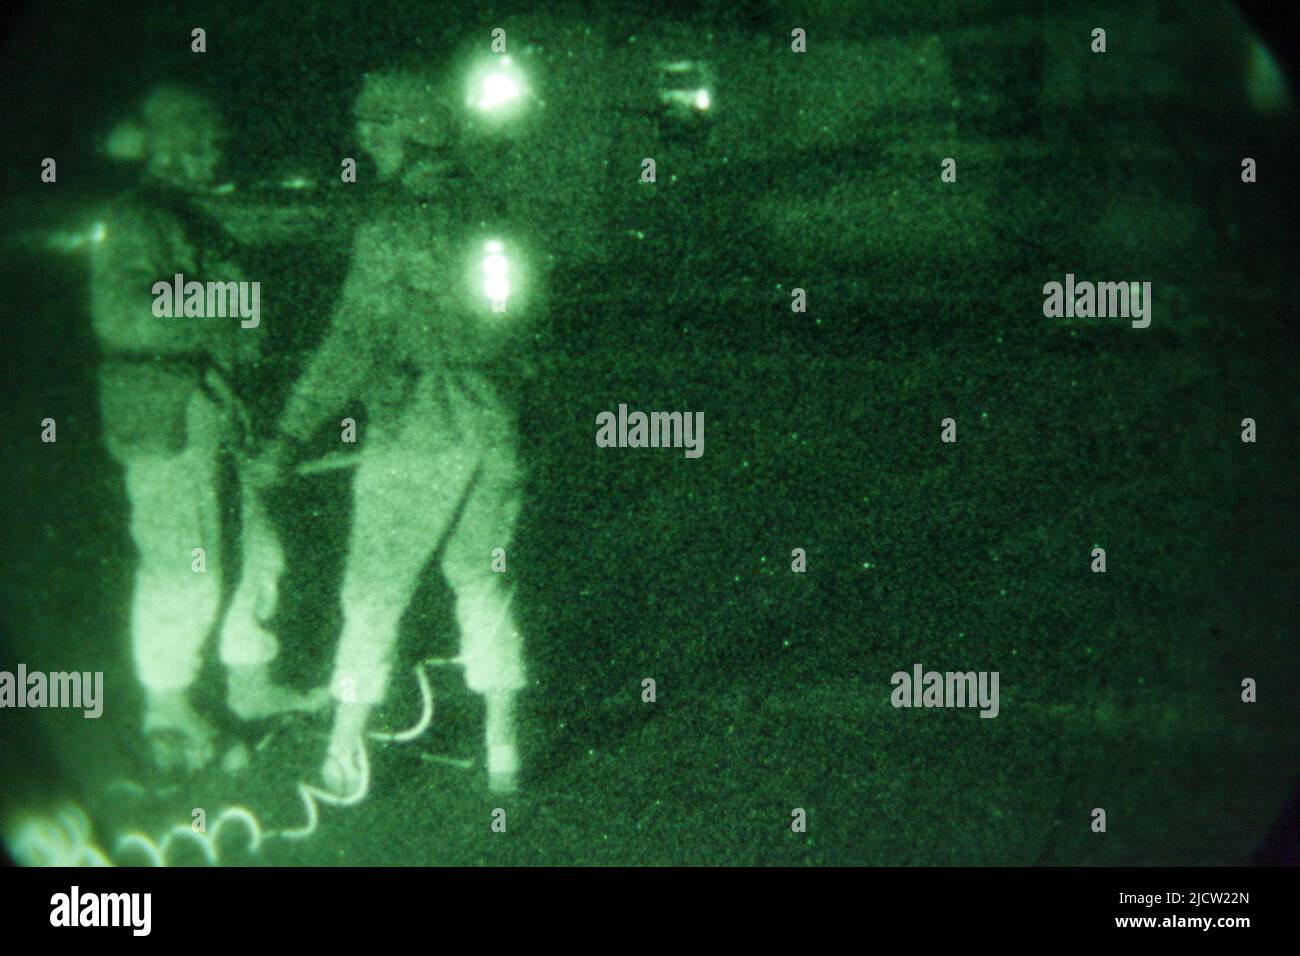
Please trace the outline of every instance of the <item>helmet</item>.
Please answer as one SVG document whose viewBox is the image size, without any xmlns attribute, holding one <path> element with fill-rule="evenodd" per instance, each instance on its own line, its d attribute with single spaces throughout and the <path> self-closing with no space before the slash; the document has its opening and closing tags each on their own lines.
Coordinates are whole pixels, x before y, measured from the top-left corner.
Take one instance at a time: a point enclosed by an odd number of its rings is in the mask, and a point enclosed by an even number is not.
<svg viewBox="0 0 1300 956">
<path fill-rule="evenodd" d="M 188 187 L 209 183 L 213 177 L 226 134 L 219 110 L 208 97 L 187 87 L 167 84 L 154 88 L 143 102 L 138 118 L 121 122 L 110 132 L 105 148 L 111 158 L 123 160 L 144 160 L 150 176 L 175 185 Z"/>
<path fill-rule="evenodd" d="M 443 172 L 448 152 L 459 137 L 453 114 L 447 103 L 441 86 L 420 72 L 400 70 L 367 73 L 354 107 L 358 135 L 363 149 L 374 159 L 381 178 L 393 178 L 400 174 L 411 185 L 415 179 L 436 181 Z M 414 154 L 421 154 L 417 163 L 413 164 Z"/>
<path fill-rule="evenodd" d="M 454 121 L 441 90 L 432 80 L 413 72 L 388 71 L 365 74 L 361 91 L 354 106 L 354 114 L 359 123 L 374 122 L 395 124 L 399 127 L 403 138 L 411 142 L 434 147 L 447 146 L 454 138 Z"/>
</svg>

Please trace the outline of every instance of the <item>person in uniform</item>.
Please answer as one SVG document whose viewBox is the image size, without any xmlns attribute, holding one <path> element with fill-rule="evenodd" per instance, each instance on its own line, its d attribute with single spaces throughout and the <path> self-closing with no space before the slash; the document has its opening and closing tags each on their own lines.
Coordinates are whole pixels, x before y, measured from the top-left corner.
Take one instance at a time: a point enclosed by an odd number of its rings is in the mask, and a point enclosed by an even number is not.
<svg viewBox="0 0 1300 956">
<path fill-rule="evenodd" d="M 528 305 L 509 246 L 475 220 L 473 175 L 454 109 L 437 84 L 409 71 L 368 74 L 354 109 L 358 138 L 387 188 L 355 233 L 352 262 L 328 334 L 290 394 L 276 438 L 261 456 L 262 468 L 279 474 L 326 422 L 336 427 L 362 403 L 368 416 L 353 484 L 353 518 L 342 584 L 343 625 L 331 685 L 337 708 L 322 774 L 328 787 L 341 794 L 356 793 L 363 784 L 366 723 L 389 685 L 399 624 L 431 560 L 441 548 L 440 568 L 453 593 L 466 684 L 485 699 L 488 777 L 494 790 L 513 789 L 519 769 L 515 714 L 517 695 L 526 682 L 521 633 L 499 560 L 509 546 L 522 499 L 516 416 L 507 391 Z"/>
<path fill-rule="evenodd" d="M 194 769 L 208 762 L 214 751 L 214 728 L 195 709 L 189 695 L 199 670 L 202 650 L 221 610 L 223 569 L 220 482 L 222 452 L 237 447 L 241 407 L 230 384 L 238 372 L 257 365 L 263 328 L 243 328 L 239 317 L 156 315 L 153 286 L 181 274 L 187 281 L 242 282 L 234 241 L 198 200 L 212 187 L 225 135 L 221 116 L 207 97 L 185 87 L 164 84 L 148 94 L 138 117 L 114 128 L 106 146 L 113 159 L 144 161 L 143 182 L 110 204 L 91 256 L 91 318 L 102 355 L 99 377 L 102 421 L 107 449 L 124 471 L 131 534 L 138 556 L 130 608 L 130 633 L 135 669 L 144 691 L 143 729 L 155 759 L 163 768 Z M 229 674 L 228 701 L 237 715 L 249 719 L 319 705 L 321 699 L 274 685 L 268 669 L 278 650 L 275 638 L 261 623 L 274 609 L 276 584 L 283 561 L 279 543 L 256 494 L 242 489 L 243 576 L 225 614 L 219 651 Z"/>
</svg>

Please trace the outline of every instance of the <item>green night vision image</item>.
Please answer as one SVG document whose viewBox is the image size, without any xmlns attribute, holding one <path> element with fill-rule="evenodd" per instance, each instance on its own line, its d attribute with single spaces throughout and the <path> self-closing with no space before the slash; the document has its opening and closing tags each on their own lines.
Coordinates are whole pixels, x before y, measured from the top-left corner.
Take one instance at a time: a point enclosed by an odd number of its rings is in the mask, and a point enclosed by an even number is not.
<svg viewBox="0 0 1300 956">
<path fill-rule="evenodd" d="M 1230 2 L 993 2 L 469 4 L 228 2 L 182 5 L 27 3 L 13 11 L 0 66 L 3 112 L 4 576 L 0 586 L 0 830 L 10 859 L 31 866 L 551 865 L 1087 866 L 1292 863 L 1300 749 L 1297 634 L 1297 112 L 1285 59 Z"/>
</svg>

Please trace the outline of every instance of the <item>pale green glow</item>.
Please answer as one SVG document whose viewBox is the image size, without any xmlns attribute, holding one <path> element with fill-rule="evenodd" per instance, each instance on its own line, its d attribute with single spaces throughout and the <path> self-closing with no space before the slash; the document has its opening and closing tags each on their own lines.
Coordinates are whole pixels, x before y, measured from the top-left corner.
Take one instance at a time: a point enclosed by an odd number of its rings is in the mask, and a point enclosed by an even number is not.
<svg viewBox="0 0 1300 956">
<path fill-rule="evenodd" d="M 687 109 L 694 109 L 701 112 L 709 110 L 712 104 L 711 94 L 706 88 L 699 88 L 694 90 L 685 90 L 679 89 L 663 91 L 660 95 L 663 102 Z"/>
</svg>

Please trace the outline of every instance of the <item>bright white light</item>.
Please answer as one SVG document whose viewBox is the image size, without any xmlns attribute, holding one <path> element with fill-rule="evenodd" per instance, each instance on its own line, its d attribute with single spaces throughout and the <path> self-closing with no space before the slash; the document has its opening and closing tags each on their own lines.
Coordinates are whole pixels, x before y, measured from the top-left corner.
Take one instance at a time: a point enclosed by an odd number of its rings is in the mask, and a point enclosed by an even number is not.
<svg viewBox="0 0 1300 956">
<path fill-rule="evenodd" d="M 479 101 L 479 109 L 490 110 L 517 99 L 520 94 L 519 84 L 511 78 L 499 73 L 493 73 L 486 77 L 483 84 L 483 94 Z"/>
<path fill-rule="evenodd" d="M 503 244 L 495 239 L 485 244 L 485 254 L 482 265 L 485 278 L 484 291 L 487 297 L 493 304 L 502 303 L 509 297 L 511 289 L 507 274 L 509 270 L 509 263 L 503 251 Z"/>
<path fill-rule="evenodd" d="M 709 109 L 711 104 L 710 94 L 707 90 L 701 89 L 695 93 L 694 100 L 694 106 L 698 109 L 702 111 Z"/>
<path fill-rule="evenodd" d="M 522 79 L 509 56 L 501 56 L 483 72 L 474 77 L 471 82 L 471 93 L 468 101 L 480 110 L 486 112 L 492 112 L 511 105 L 523 97 L 524 87 Z"/>
</svg>

